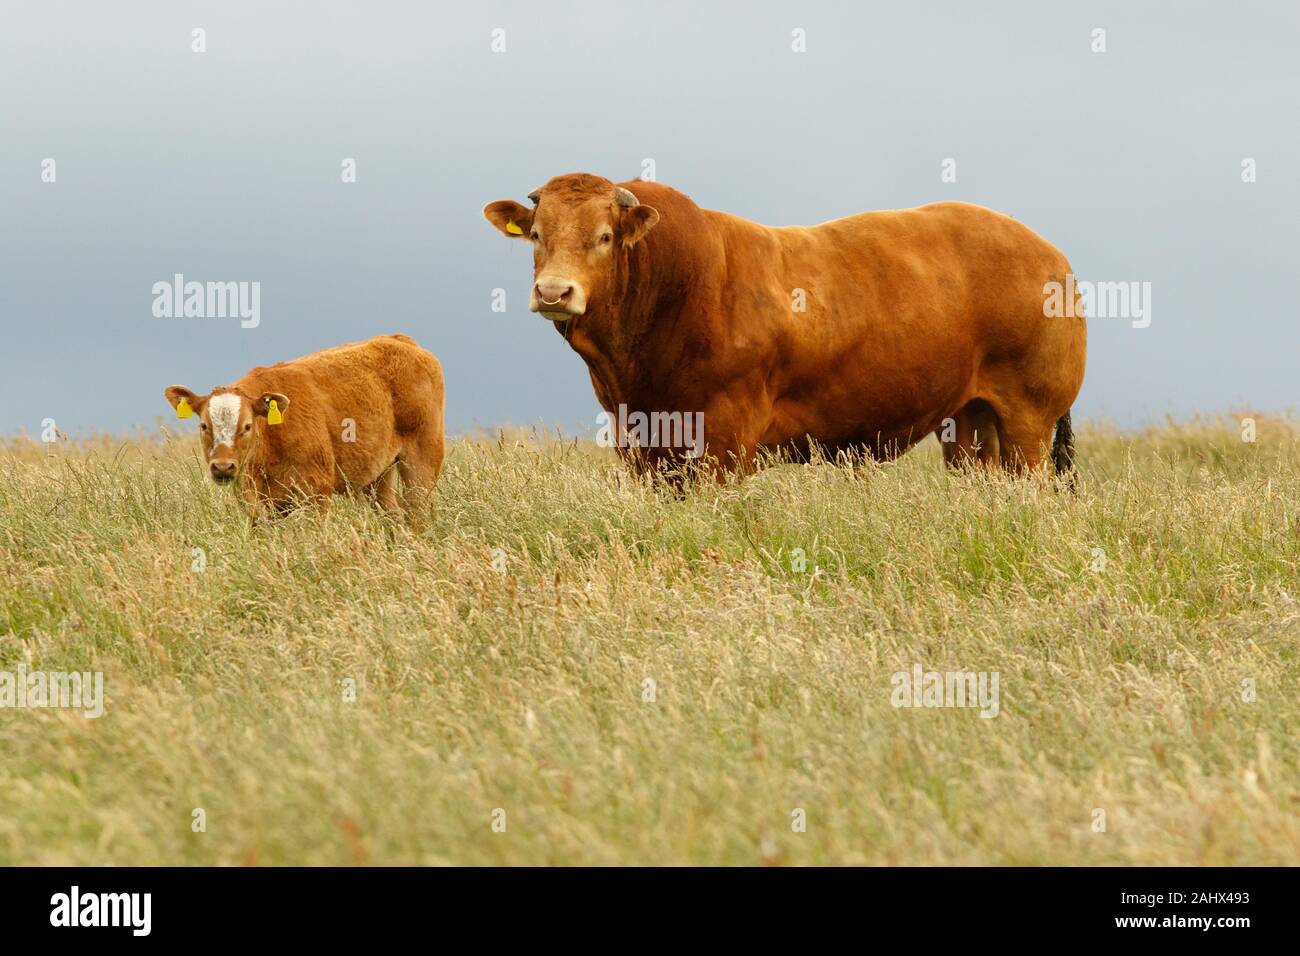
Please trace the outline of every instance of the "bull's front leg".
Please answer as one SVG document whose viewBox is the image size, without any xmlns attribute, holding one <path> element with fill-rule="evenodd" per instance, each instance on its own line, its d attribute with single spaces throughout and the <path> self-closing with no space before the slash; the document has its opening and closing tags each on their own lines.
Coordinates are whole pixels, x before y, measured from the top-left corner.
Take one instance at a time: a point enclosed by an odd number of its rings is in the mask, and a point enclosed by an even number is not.
<svg viewBox="0 0 1300 956">
<path fill-rule="evenodd" d="M 766 429 L 770 408 L 758 399 L 762 395 L 746 383 L 736 383 L 732 387 L 712 393 L 701 403 L 702 409 L 682 412 L 681 431 L 676 433 L 670 447 L 660 448 L 660 467 L 690 481 L 708 480 L 722 482 L 732 475 L 743 476 L 753 471 L 760 438 Z"/>
<path fill-rule="evenodd" d="M 719 480 L 723 480 L 729 475 L 745 476 L 753 472 L 760 439 L 766 429 L 771 410 L 766 403 L 760 401 L 753 389 L 738 386 L 712 395 L 699 419 L 696 454 L 700 470 L 708 470 Z"/>
<path fill-rule="evenodd" d="M 713 393 L 701 401 L 683 400 L 684 408 L 656 409 L 632 421 L 616 446 L 619 456 L 634 474 L 666 482 L 680 492 L 687 484 L 700 479 L 722 481 L 731 473 L 746 474 L 752 471 L 760 437 L 767 427 L 766 415 L 771 411 L 755 400 L 754 389 L 738 386 Z"/>
</svg>

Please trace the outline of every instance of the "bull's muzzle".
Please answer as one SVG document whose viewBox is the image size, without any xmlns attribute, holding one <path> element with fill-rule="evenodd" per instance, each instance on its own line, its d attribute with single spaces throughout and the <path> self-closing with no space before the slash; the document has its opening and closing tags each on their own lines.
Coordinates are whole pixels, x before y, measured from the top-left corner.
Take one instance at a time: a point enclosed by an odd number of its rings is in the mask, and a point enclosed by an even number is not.
<svg viewBox="0 0 1300 956">
<path fill-rule="evenodd" d="M 585 296 L 579 286 L 569 280 L 551 276 L 542 276 L 535 282 L 530 299 L 530 310 L 536 312 L 553 321 L 564 321 L 585 311 Z"/>
</svg>

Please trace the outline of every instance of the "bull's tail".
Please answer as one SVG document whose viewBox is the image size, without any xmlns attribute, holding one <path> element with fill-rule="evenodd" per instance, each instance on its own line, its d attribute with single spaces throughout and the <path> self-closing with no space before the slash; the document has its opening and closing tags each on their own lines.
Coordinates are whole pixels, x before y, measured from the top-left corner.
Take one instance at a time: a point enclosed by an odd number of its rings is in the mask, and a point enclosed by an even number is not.
<svg viewBox="0 0 1300 956">
<path fill-rule="evenodd" d="M 1051 455 L 1056 476 L 1066 476 L 1070 485 L 1074 486 L 1074 434 L 1072 429 L 1071 416 L 1068 410 L 1056 423 Z"/>
</svg>

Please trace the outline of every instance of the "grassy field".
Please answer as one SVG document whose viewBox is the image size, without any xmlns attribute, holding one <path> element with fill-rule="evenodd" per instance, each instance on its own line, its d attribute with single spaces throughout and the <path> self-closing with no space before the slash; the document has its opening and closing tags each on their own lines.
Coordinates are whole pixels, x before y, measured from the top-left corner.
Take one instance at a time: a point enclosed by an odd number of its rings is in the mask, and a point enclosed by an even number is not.
<svg viewBox="0 0 1300 956">
<path fill-rule="evenodd" d="M 0 709 L 0 864 L 1300 864 L 1300 421 L 1260 417 L 1257 442 L 1243 442 L 1237 419 L 1169 425 L 1134 434 L 1082 427 L 1078 495 L 1038 482 L 945 473 L 933 441 L 890 466 L 821 462 L 773 467 L 743 483 L 697 490 L 682 500 L 626 476 L 606 449 L 529 431 L 453 442 L 439 487 L 437 519 L 418 536 L 353 501 L 251 530 L 233 496 L 201 473 L 195 437 L 85 440 L 55 450 L 19 439 L 0 444 L 0 671 L 102 671 L 106 686 L 102 718 L 64 709 Z M 894 707 L 894 674 L 922 670 L 998 673 L 999 715 L 985 719 L 977 709 Z"/>
</svg>

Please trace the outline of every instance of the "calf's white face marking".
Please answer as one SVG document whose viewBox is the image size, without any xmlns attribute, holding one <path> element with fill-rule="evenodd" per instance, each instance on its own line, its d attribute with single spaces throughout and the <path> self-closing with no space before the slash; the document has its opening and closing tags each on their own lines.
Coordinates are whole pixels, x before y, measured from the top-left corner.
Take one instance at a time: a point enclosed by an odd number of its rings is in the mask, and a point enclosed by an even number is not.
<svg viewBox="0 0 1300 956">
<path fill-rule="evenodd" d="M 212 431 L 214 449 L 223 444 L 233 448 L 241 407 L 241 397 L 234 393 L 224 393 L 211 398 L 208 408 Z"/>
</svg>

